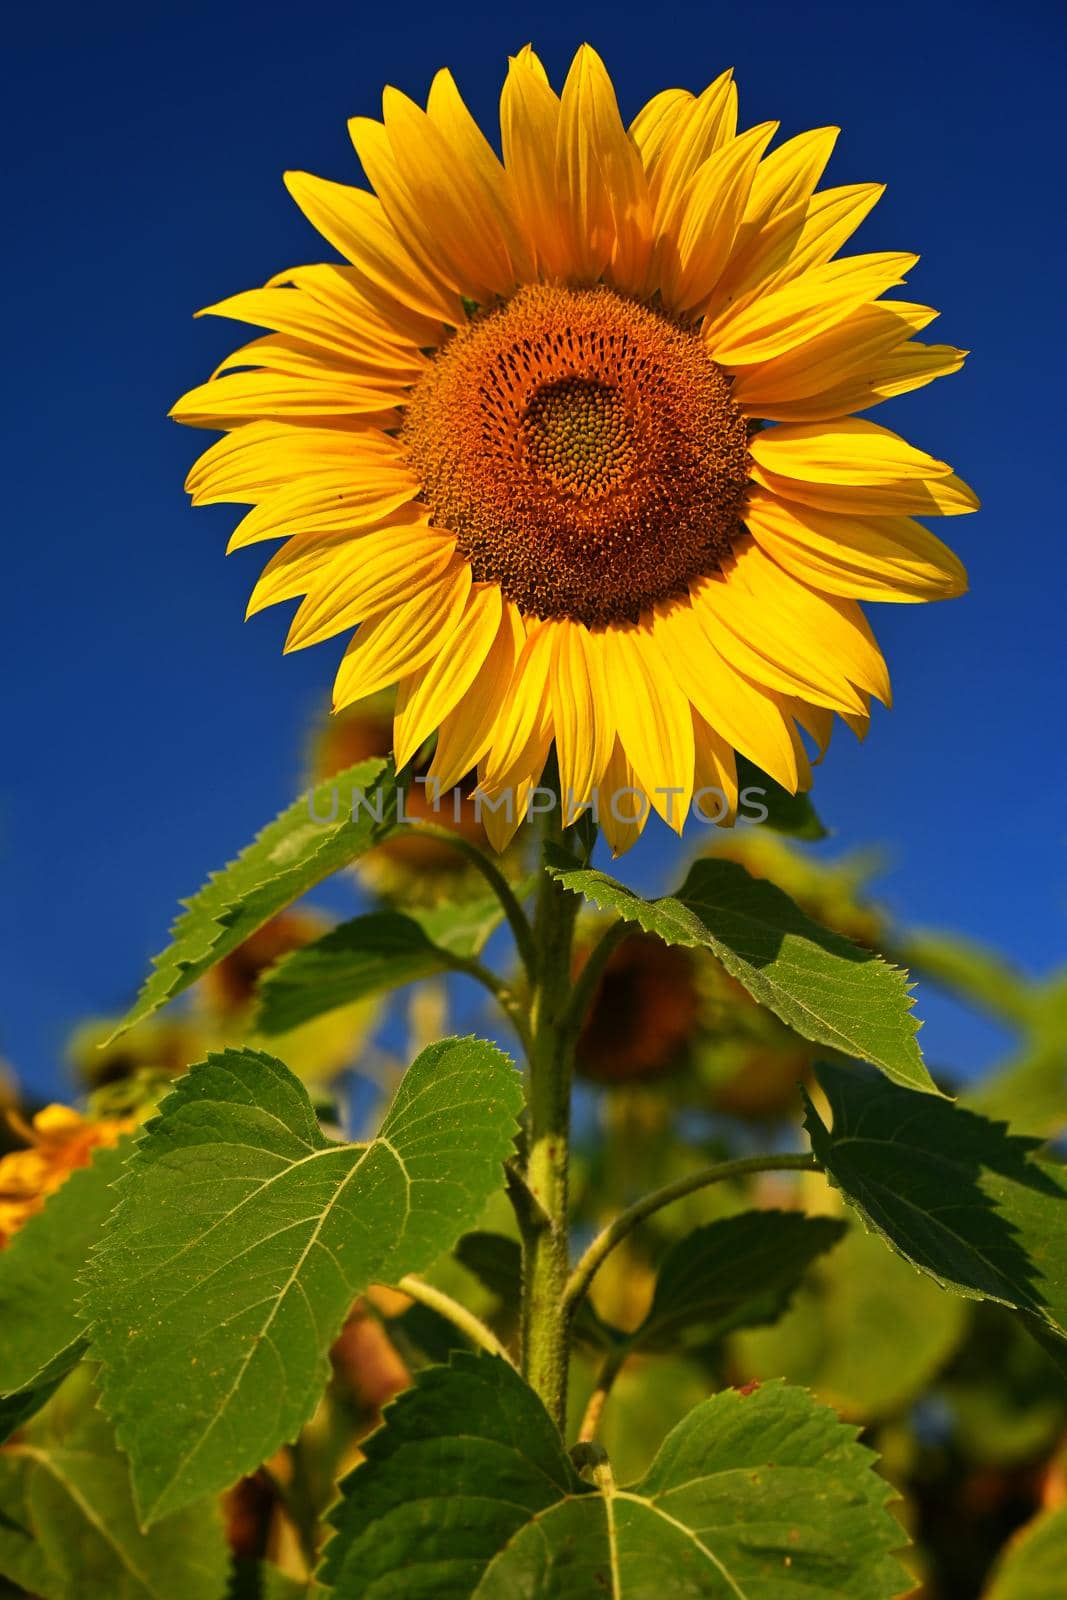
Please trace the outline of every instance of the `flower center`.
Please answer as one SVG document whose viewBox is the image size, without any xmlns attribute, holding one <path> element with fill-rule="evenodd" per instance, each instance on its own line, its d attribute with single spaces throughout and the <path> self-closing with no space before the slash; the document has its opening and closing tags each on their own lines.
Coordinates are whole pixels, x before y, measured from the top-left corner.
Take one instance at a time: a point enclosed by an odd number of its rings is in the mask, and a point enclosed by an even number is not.
<svg viewBox="0 0 1067 1600">
<path fill-rule="evenodd" d="M 501 308 L 488 312 L 454 335 L 413 391 L 401 436 L 434 522 L 455 533 L 478 581 L 496 582 L 525 615 L 572 618 L 592 626 L 634 620 L 658 601 L 685 594 L 692 580 L 718 569 L 736 536 L 748 477 L 748 427 L 731 399 L 728 381 L 707 354 L 698 332 L 606 288 L 572 289 L 539 285 L 524 288 Z"/>
</svg>

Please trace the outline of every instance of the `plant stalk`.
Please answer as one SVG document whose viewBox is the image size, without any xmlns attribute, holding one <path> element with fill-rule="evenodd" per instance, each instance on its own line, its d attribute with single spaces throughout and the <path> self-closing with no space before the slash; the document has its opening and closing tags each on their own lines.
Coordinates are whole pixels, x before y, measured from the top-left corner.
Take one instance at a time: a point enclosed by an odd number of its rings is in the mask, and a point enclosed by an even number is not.
<svg viewBox="0 0 1067 1600">
<path fill-rule="evenodd" d="M 537 1204 L 525 1219 L 523 1244 L 522 1329 L 522 1371 L 563 1433 L 565 1428 L 568 1363 L 568 1319 L 563 1300 L 569 1271 L 568 1216 L 568 1178 L 571 1082 L 575 1030 L 569 1014 L 572 936 L 579 901 L 543 872 L 534 919 L 536 966 L 527 1092 L 526 1185 Z M 558 808 L 550 814 L 545 838 L 559 838 Z"/>
</svg>

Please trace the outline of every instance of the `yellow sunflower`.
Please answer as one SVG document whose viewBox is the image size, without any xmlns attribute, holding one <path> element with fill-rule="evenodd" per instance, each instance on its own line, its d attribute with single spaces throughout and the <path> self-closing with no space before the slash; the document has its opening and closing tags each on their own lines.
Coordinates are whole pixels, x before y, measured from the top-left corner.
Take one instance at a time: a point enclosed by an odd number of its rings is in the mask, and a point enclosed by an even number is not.
<svg viewBox="0 0 1067 1600">
<path fill-rule="evenodd" d="M 650 806 L 678 830 L 703 789 L 737 802 L 736 750 L 793 792 L 812 781 L 801 728 L 824 748 L 834 712 L 862 734 L 873 698 L 889 702 L 888 674 L 858 600 L 917 601 L 960 594 L 966 585 L 960 561 L 914 518 L 975 510 L 977 499 L 947 465 L 855 413 L 959 368 L 966 352 L 914 340 L 936 312 L 883 294 L 902 283 L 916 256 L 885 252 L 836 256 L 883 192 L 877 183 L 817 189 L 838 131 L 821 127 L 771 147 L 777 123 L 737 132 L 737 98 L 730 72 L 696 95 L 675 88 L 658 93 L 625 128 L 602 60 L 583 45 L 558 95 L 531 48 L 512 58 L 501 98 L 502 161 L 471 118 L 448 71 L 435 76 L 425 109 L 390 87 L 381 122 L 357 116 L 348 126 L 372 192 L 293 172 L 285 180 L 299 207 L 347 263 L 297 267 L 208 309 L 271 331 L 243 347 L 173 409 L 185 423 L 227 431 L 190 472 L 193 501 L 250 504 L 230 548 L 284 538 L 253 591 L 248 613 L 301 596 L 286 648 L 302 648 L 355 628 L 335 681 L 336 709 L 398 684 L 394 739 L 400 764 L 436 731 L 432 776 L 446 789 L 477 768 L 490 838 L 502 848 L 522 817 L 554 742 L 562 792 L 572 811 L 596 793 L 602 827 L 616 852 L 638 836 Z"/>
</svg>

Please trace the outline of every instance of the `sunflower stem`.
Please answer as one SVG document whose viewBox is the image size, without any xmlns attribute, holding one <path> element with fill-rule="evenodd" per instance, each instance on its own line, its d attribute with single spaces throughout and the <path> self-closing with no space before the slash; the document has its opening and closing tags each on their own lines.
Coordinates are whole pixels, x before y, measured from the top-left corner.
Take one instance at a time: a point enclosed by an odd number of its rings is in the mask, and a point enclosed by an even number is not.
<svg viewBox="0 0 1067 1600">
<path fill-rule="evenodd" d="M 530 1208 L 523 1227 L 522 1371 L 563 1433 L 565 1428 L 568 1363 L 568 1320 L 563 1299 L 569 1271 L 568 1214 L 568 1179 L 571 1083 L 574 1031 L 570 1018 L 572 937 L 579 901 L 542 870 L 534 921 L 535 977 L 527 1090 L 526 1186 L 537 1206 Z M 558 842 L 561 836 L 559 805 L 546 818 L 545 841 Z"/>
<path fill-rule="evenodd" d="M 822 1169 L 812 1155 L 782 1153 L 736 1158 L 691 1173 L 645 1196 L 618 1215 L 592 1242 L 575 1267 L 564 1289 L 564 1313 L 569 1321 L 586 1294 L 598 1270 L 608 1256 L 636 1226 L 658 1210 L 701 1189 L 723 1181 L 767 1172 L 784 1171 L 816 1172 Z"/>
</svg>

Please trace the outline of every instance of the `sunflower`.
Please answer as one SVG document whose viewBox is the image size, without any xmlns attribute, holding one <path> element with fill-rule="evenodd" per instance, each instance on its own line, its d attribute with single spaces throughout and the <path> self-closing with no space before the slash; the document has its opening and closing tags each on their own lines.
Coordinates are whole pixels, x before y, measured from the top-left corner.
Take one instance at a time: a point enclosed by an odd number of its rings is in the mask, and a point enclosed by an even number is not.
<svg viewBox="0 0 1067 1600">
<path fill-rule="evenodd" d="M 299 266 L 207 309 L 267 330 L 176 404 L 181 422 L 226 431 L 190 472 L 193 501 L 249 504 L 229 547 L 284 539 L 253 590 L 248 613 L 300 596 L 286 649 L 304 648 L 355 628 L 335 680 L 336 709 L 397 684 L 394 743 L 401 764 L 436 732 L 431 774 L 446 790 L 477 769 L 489 835 L 499 849 L 517 828 L 554 743 L 567 815 L 596 795 L 603 829 L 616 853 L 633 842 L 652 808 L 679 831 L 694 799 L 729 818 L 737 799 L 736 751 L 794 793 L 812 782 L 804 731 L 823 749 L 834 713 L 862 735 L 873 698 L 889 703 L 888 671 L 858 602 L 952 597 L 966 587 L 960 561 L 915 518 L 974 511 L 978 501 L 948 465 L 856 413 L 959 368 L 966 352 L 914 339 L 936 314 L 928 306 L 884 298 L 918 258 L 885 252 L 836 256 L 883 192 L 877 183 L 818 189 L 838 129 L 816 128 L 771 147 L 777 123 L 737 131 L 737 96 L 730 72 L 696 95 L 674 88 L 658 93 L 625 128 L 604 63 L 583 45 L 557 95 L 531 48 L 512 58 L 501 98 L 502 161 L 472 119 L 448 71 L 435 76 L 425 109 L 390 87 L 381 122 L 357 116 L 348 126 L 371 191 L 290 172 L 289 193 L 346 263 Z"/>
</svg>

